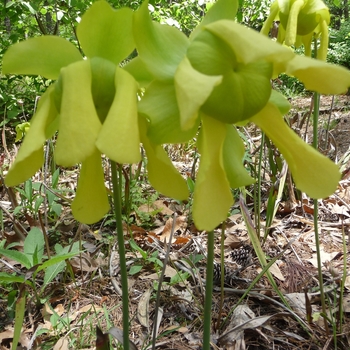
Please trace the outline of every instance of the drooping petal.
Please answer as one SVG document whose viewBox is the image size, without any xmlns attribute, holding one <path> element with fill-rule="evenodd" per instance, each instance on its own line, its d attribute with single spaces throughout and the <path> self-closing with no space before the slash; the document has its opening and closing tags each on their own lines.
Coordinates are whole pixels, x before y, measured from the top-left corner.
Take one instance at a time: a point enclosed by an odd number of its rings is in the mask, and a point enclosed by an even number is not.
<svg viewBox="0 0 350 350">
<path fill-rule="evenodd" d="M 304 83 L 306 89 L 319 92 L 322 94 L 338 94 L 345 93 L 350 85 L 350 71 L 343 67 L 327 63 L 307 57 L 299 56 L 295 55 L 293 59 L 288 62 L 286 73 L 294 76 Z"/>
<path fill-rule="evenodd" d="M 262 129 L 278 148 L 281 152 L 286 160 L 291 171 L 297 188 L 314 198 L 323 198 L 332 194 L 335 190 L 340 179 L 340 173 L 337 165 L 328 158 L 318 152 L 299 138 L 294 131 L 290 129 L 284 121 L 277 107 L 269 102 L 263 110 L 250 120 Z"/>
<path fill-rule="evenodd" d="M 144 95 L 139 102 L 138 109 L 139 113 L 145 115 L 150 120 L 150 124 L 148 128 L 148 136 L 154 144 L 175 143 L 181 143 L 186 142 L 196 134 L 199 123 L 199 118 L 196 119 L 193 127 L 187 130 L 183 130 L 180 123 L 179 110 L 177 102 L 175 88 L 173 83 L 165 83 L 158 81 L 153 81 L 148 87 Z"/>
<path fill-rule="evenodd" d="M 196 227 L 201 230 L 211 231 L 224 220 L 226 219 L 228 211 L 233 202 L 229 182 L 226 176 L 223 164 L 223 146 L 227 131 L 226 125 L 208 116 L 202 115 L 201 142 L 200 150 L 201 154 L 201 159 L 195 186 L 193 201 L 193 216 Z"/>
<path fill-rule="evenodd" d="M 129 8 L 124 8 L 115 10 L 105 1 L 97 1 L 85 12 L 77 28 L 77 34 L 80 42 L 85 54 L 90 58 L 97 56 L 109 60 L 117 65 L 132 52 L 135 47 L 132 30 L 133 11 Z"/>
<path fill-rule="evenodd" d="M 172 163 L 161 145 L 157 145 L 150 141 L 147 136 L 147 121 L 141 117 L 139 119 L 141 140 L 145 149 L 147 156 L 147 168 L 149 181 L 156 190 L 167 196 L 175 198 L 179 200 L 184 200 L 188 198 L 189 192 L 185 181 Z"/>
<path fill-rule="evenodd" d="M 47 133 L 47 129 L 54 121 L 57 117 L 57 111 L 52 100 L 52 95 L 54 87 L 50 86 L 46 92 L 44 93 L 39 102 L 37 111 L 31 121 L 31 125 L 27 135 L 26 135 L 15 160 L 15 161 L 10 168 L 8 174 L 6 175 L 5 182 L 7 186 L 15 186 L 25 181 L 36 173 L 42 165 L 44 160 L 43 145 L 48 137 Z"/>
<path fill-rule="evenodd" d="M 104 182 L 104 174 L 101 162 L 101 157 L 100 152 L 95 148 L 91 155 L 83 161 L 78 182 L 76 194 L 71 206 L 73 215 L 77 221 L 87 224 L 92 224 L 102 219 L 109 209 L 110 208 L 106 188 Z"/>
<path fill-rule="evenodd" d="M 55 156 L 57 164 L 68 167 L 82 162 L 94 152 L 96 140 L 101 127 L 101 123 L 95 109 L 91 89 L 92 74 L 89 60 L 71 64 L 61 70 L 61 81 L 57 81 L 59 87 L 62 83 L 59 132 L 56 145 Z"/>
<path fill-rule="evenodd" d="M 283 26 L 286 28 L 286 33 L 285 42 L 287 46 L 290 46 L 295 44 L 295 43 L 299 25 L 300 27 L 300 22 L 298 22 L 298 18 L 300 10 L 301 10 L 304 5 L 305 0 L 297 0 L 293 2 L 287 16 L 287 24 Z M 284 23 L 284 15 L 283 11 L 280 15 L 281 21 L 281 23 Z M 313 30 L 317 25 L 317 23 L 316 22 L 314 28 L 311 28 L 303 34 L 306 34 Z M 316 15 L 310 15 L 313 17 Z"/>
<path fill-rule="evenodd" d="M 226 125 L 227 132 L 223 146 L 223 161 L 225 172 L 231 188 L 237 188 L 249 185 L 256 181 L 249 175 L 247 171 L 244 167 L 242 162 L 245 152 L 244 146 L 240 137 L 236 129 L 233 125 Z"/>
<path fill-rule="evenodd" d="M 145 1 L 138 10 L 134 13 L 134 24 L 133 28 L 136 45 L 140 58 L 145 64 L 148 70 L 159 80 L 164 80 L 173 79 L 176 70 L 178 65 L 182 60 L 186 53 L 189 42 L 188 38 L 184 34 L 174 27 L 166 25 L 162 25 L 158 23 L 151 21 L 148 10 L 148 1 Z"/>
<path fill-rule="evenodd" d="M 238 1 L 226 0 L 218 0 L 212 5 L 201 22 L 193 31 L 190 36 L 190 39 L 194 39 L 194 38 L 203 28 L 205 26 L 213 22 L 223 19 L 231 20 L 235 20 L 238 8 Z"/>
<path fill-rule="evenodd" d="M 118 163 L 135 163 L 141 160 L 140 149 L 140 139 L 138 127 L 137 100 L 137 84 L 133 77 L 127 72 L 118 68 L 115 75 L 115 83 L 117 92 L 106 119 L 102 127 L 96 142 L 97 148 L 108 157 Z"/>
<path fill-rule="evenodd" d="M 3 74 L 13 73 L 14 74 L 39 75 L 49 79 L 57 79 L 61 68 L 83 59 L 77 48 L 67 40 L 57 36 L 43 36 L 35 38 L 31 38 L 25 41 L 20 42 L 13 45 L 8 49 L 3 58 L 2 69 Z"/>
<path fill-rule="evenodd" d="M 122 68 L 132 75 L 142 88 L 148 85 L 149 85 L 154 78 L 152 74 L 148 71 L 146 66 L 140 58 L 139 56 L 134 58 L 130 61 L 124 66 Z"/>
<path fill-rule="evenodd" d="M 175 89 L 180 113 L 181 125 L 184 130 L 187 130 L 193 128 L 198 118 L 198 112 L 200 108 L 212 92 L 215 86 L 222 82 L 222 76 L 211 76 L 202 74 L 193 68 L 187 58 L 185 57 L 179 66 L 175 74 Z"/>
</svg>

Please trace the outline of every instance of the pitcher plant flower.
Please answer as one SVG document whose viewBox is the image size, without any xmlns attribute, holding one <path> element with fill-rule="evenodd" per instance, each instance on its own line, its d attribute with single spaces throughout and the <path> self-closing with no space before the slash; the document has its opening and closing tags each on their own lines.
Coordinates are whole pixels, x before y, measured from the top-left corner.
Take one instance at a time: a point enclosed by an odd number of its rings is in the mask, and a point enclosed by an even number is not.
<svg viewBox="0 0 350 350">
<path fill-rule="evenodd" d="M 326 60 L 328 45 L 328 26 L 330 22 L 330 15 L 329 10 L 322 0 L 275 0 L 271 6 L 270 13 L 261 31 L 263 34 L 268 35 L 274 21 L 280 21 L 277 39 L 280 43 L 284 43 L 288 46 L 294 45 L 297 47 L 303 44 L 305 48 L 305 55 L 311 57 L 311 49 L 313 37 L 320 38 L 320 47 L 318 51 L 317 58 L 321 60 Z"/>
<path fill-rule="evenodd" d="M 306 88 L 328 94 L 344 93 L 350 85 L 350 72 L 344 68 L 306 57 L 299 58 L 288 48 L 267 38 L 262 34 L 244 27 L 234 21 L 237 8 L 237 1 L 219 0 L 207 14 L 204 21 L 189 38 L 175 28 L 152 23 L 145 2 L 135 14 L 134 21 L 135 44 L 139 54 L 136 62 L 126 68 L 135 78 L 145 76 L 140 73 L 141 67 L 148 72 L 147 79 L 142 80 L 146 87 L 145 93 L 138 106 L 139 112 L 149 123 L 147 136 L 156 144 L 183 142 L 195 136 L 200 125 L 197 144 L 201 157 L 193 198 L 193 216 L 196 226 L 200 229 L 211 230 L 224 220 L 233 201 L 230 189 L 251 184 L 254 180 L 249 176 L 242 163 L 244 148 L 235 126 L 254 121 L 274 142 L 288 162 L 297 187 L 314 198 L 326 197 L 334 192 L 340 178 L 338 167 L 331 160 L 315 151 L 290 130 L 283 120 L 283 115 L 289 111 L 289 102 L 271 88 L 270 79 L 283 72 L 296 76 L 305 84 Z"/>
<path fill-rule="evenodd" d="M 44 158 L 43 147 L 44 142 L 58 131 L 54 154 L 56 163 L 67 167 L 82 163 L 76 194 L 72 204 L 72 212 L 77 220 L 86 223 L 92 223 L 101 219 L 110 208 L 104 181 L 104 174 L 101 162 L 101 153 L 118 163 L 135 163 L 141 159 L 140 150 L 141 137 L 147 142 L 148 164 L 151 179 L 164 188 L 163 183 L 172 185 L 164 193 L 179 199 L 185 199 L 188 195 L 186 183 L 176 171 L 170 160 L 165 160 L 165 153 L 161 146 L 154 145 L 143 136 L 138 123 L 137 98 L 138 83 L 128 72 L 119 67 L 120 62 L 128 56 L 135 48 L 132 30 L 133 14 L 132 9 L 124 8 L 114 11 L 106 1 L 98 1 L 84 14 L 77 28 L 77 36 L 86 57 L 83 56 L 73 44 L 62 38 L 54 36 L 45 36 L 34 38 L 15 44 L 5 53 L 3 61 L 3 73 L 40 75 L 49 79 L 56 80 L 41 97 L 36 114 L 32 117 L 31 125 L 17 156 L 5 179 L 7 186 L 15 186 L 29 178 L 42 166 Z M 165 169 L 168 178 L 162 179 L 152 169 Z"/>
</svg>

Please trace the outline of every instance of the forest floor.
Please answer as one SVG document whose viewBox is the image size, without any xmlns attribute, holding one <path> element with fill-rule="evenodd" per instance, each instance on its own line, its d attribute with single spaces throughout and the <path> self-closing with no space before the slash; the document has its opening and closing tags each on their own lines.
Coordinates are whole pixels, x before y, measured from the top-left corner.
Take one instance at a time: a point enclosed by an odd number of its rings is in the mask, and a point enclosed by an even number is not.
<svg viewBox="0 0 350 350">
<path fill-rule="evenodd" d="M 212 349 L 250 349 L 350 349 L 350 243 L 349 239 L 350 223 L 350 96 L 321 98 L 319 129 L 319 146 L 322 152 L 341 165 L 342 177 L 336 192 L 328 198 L 319 200 L 318 230 L 323 283 L 327 302 L 326 315 L 322 313 L 317 265 L 313 200 L 303 195 L 300 200 L 284 196 L 279 203 L 275 219 L 270 226 L 266 227 L 267 198 L 272 184 L 267 172 L 263 177 L 260 210 L 260 237 L 266 239 L 262 247 L 268 260 L 277 258 L 270 270 L 289 308 L 274 291 L 266 276 L 255 280 L 262 270 L 251 244 L 238 201 L 234 205 L 226 223 L 215 230 L 215 261 L 212 315 Z M 207 233 L 196 230 L 191 220 L 190 203 L 180 203 L 157 195 L 143 178 L 131 188 L 136 205 L 130 211 L 124 233 L 129 271 L 128 285 L 129 291 L 130 339 L 137 349 L 151 349 L 153 331 L 156 335 L 155 349 L 201 349 L 203 333 L 203 307 L 204 303 Z M 122 321 L 118 250 L 112 217 L 108 216 L 100 224 L 90 226 L 79 224 L 72 218 L 68 203 L 78 175 L 74 170 L 63 170 L 55 194 L 64 193 L 56 203 L 62 206 L 60 214 L 51 222 L 47 212 L 41 211 L 48 238 L 50 250 L 59 243 L 64 247 L 80 240 L 84 253 L 69 260 L 68 272 L 59 276 L 41 290 L 43 276 L 39 274 L 34 282 L 41 291 L 39 303 L 35 301 L 32 291 L 27 287 L 26 313 L 20 337 L 21 349 L 96 349 L 96 325 L 105 332 L 112 327 L 122 328 Z M 13 211 L 14 202 L 23 203 L 23 197 L 15 190 L 9 191 L 3 184 L 1 191 L 2 225 L 1 238 L 5 246 L 17 242 L 20 251 L 24 241 L 18 233 L 19 225 L 27 231 L 39 224 L 37 212 Z M 0 350 L 10 349 L 14 334 L 14 308 L 19 284 L 7 285 L 0 282 Z M 311 98 L 297 98 L 292 101 L 294 107 L 289 114 L 292 127 L 310 143 L 312 139 L 311 122 L 306 123 Z M 185 177 L 191 177 L 193 165 L 193 149 L 180 149 L 170 152 L 176 165 Z M 0 271 L 32 277 L 24 267 L 12 260 L 0 256 Z M 258 131 L 247 127 L 247 146 L 254 155 L 260 143 Z M 156 292 L 158 288 L 163 261 L 168 258 L 157 308 Z M 224 290 L 220 286 L 222 248 L 225 267 Z M 253 201 L 247 200 L 246 205 L 253 219 L 254 213 Z M 3 160 L 5 167 L 10 162 L 9 155 L 3 148 Z M 42 182 L 42 174 L 37 174 L 32 183 Z M 326 330 L 324 316 L 328 318 Z M 253 287 L 244 295 L 253 282 Z"/>
</svg>

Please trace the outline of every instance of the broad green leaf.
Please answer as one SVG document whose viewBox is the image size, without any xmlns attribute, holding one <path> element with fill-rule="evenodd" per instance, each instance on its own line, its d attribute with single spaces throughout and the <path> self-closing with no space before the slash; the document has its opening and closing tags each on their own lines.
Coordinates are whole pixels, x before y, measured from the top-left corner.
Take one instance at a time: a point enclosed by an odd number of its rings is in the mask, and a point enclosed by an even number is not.
<svg viewBox="0 0 350 350">
<path fill-rule="evenodd" d="M 25 41 L 14 44 L 8 49 L 3 58 L 2 68 L 3 74 L 7 74 L 11 73 L 15 74 L 40 75 L 49 79 L 57 79 L 60 73 L 60 69 L 76 61 L 82 60 L 82 56 L 74 45 L 67 40 L 57 36 L 40 36 L 42 37 L 31 38 Z"/>
<path fill-rule="evenodd" d="M 141 158 L 140 151 L 140 139 L 138 127 L 137 96 L 137 84 L 133 77 L 127 72 L 118 68 L 115 75 L 115 84 L 117 87 L 117 92 L 113 101 L 106 119 L 102 127 L 96 142 L 97 148 L 108 157 L 118 163 L 135 163 L 139 162 Z"/>
<path fill-rule="evenodd" d="M 63 261 L 71 258 L 77 255 L 80 252 L 72 252 L 70 253 L 69 253 L 58 255 L 52 257 L 48 260 L 46 261 L 37 268 L 36 273 L 46 269 L 51 266 L 53 266 Z"/>
<path fill-rule="evenodd" d="M 146 135 L 147 131 L 147 122 L 141 116 L 139 119 L 141 140 L 145 149 L 148 161 L 147 166 L 149 180 L 154 188 L 158 191 L 167 196 L 175 198 L 179 200 L 183 200 L 187 199 L 189 194 L 186 182 L 185 181 L 172 163 L 161 145 L 157 145 L 150 141 Z"/>
<path fill-rule="evenodd" d="M 215 86 L 222 82 L 222 76 L 209 76 L 199 72 L 192 67 L 187 57 L 185 57 L 180 64 L 175 74 L 175 89 L 178 106 L 180 112 L 181 126 L 185 131 L 194 127 L 198 118 L 198 112 L 200 108 L 212 92 Z"/>
<path fill-rule="evenodd" d="M 71 206 L 73 214 L 76 220 L 86 224 L 91 224 L 96 222 L 103 218 L 110 208 L 107 193 L 104 182 L 104 174 L 101 163 L 101 156 L 99 151 L 96 148 L 93 153 L 87 158 L 84 161 L 81 168 L 76 195 Z"/>
<path fill-rule="evenodd" d="M 22 265 L 26 268 L 28 269 L 32 267 L 31 262 L 27 256 L 23 253 L 15 250 L 11 250 L 0 248 L 0 256 L 2 255 L 21 264 Z"/>
<path fill-rule="evenodd" d="M 55 156 L 57 164 L 68 167 L 84 161 L 87 157 L 91 156 L 95 149 L 95 142 L 101 127 L 101 123 L 95 109 L 92 96 L 91 87 L 91 74 L 90 61 L 88 60 L 72 64 L 62 69 L 61 73 L 62 83 L 62 99 L 60 111 L 59 133 L 57 139 L 55 151 Z"/>
<path fill-rule="evenodd" d="M 148 3 L 146 0 L 134 14 L 134 23 L 133 27 L 136 46 L 140 58 L 144 63 L 149 71 L 159 80 L 168 80 L 173 78 L 178 65 L 182 60 L 186 53 L 189 42 L 188 38 L 184 34 L 174 27 L 157 23 L 152 21 L 149 15 L 148 8 Z"/>
<path fill-rule="evenodd" d="M 292 50 L 277 43 L 257 32 L 232 21 L 223 20 L 207 25 L 206 29 L 220 38 L 228 44 L 236 55 L 238 61 L 246 64 L 258 61 L 263 59 L 274 64 L 274 75 L 275 75 L 284 71 L 286 62 L 294 57 L 295 55 Z"/>
<path fill-rule="evenodd" d="M 208 116 L 202 115 L 201 142 L 201 158 L 193 198 L 193 216 L 196 227 L 201 230 L 211 231 L 224 220 L 226 219 L 228 211 L 233 202 L 229 183 L 223 165 L 223 153 L 222 155 L 224 141 L 227 133 L 226 125 Z"/>
<path fill-rule="evenodd" d="M 245 152 L 244 146 L 240 137 L 236 129 L 233 125 L 226 125 L 227 132 L 223 146 L 223 159 L 224 169 L 231 188 L 236 188 L 252 184 L 255 180 L 249 175 L 247 171 L 244 167 L 242 163 Z"/>
<path fill-rule="evenodd" d="M 337 165 L 333 163 L 330 159 L 318 152 L 299 138 L 294 131 L 290 129 L 284 121 L 277 107 L 269 102 L 262 111 L 250 120 L 260 127 L 274 143 L 283 155 L 286 160 L 291 171 L 297 188 L 306 193 L 313 198 L 323 198 L 329 196 L 336 190 L 340 177 L 340 173 Z"/>
<path fill-rule="evenodd" d="M 33 227 L 28 234 L 24 242 L 24 253 L 31 261 L 31 265 L 33 266 L 37 264 L 42 262 L 42 260 L 44 249 L 45 243 L 43 233 L 39 228 L 35 227 Z"/>
<path fill-rule="evenodd" d="M 343 67 L 326 63 L 325 62 L 307 57 L 298 56 L 296 55 L 293 60 L 288 62 L 286 73 L 294 76 L 304 83 L 306 89 L 319 92 L 322 94 L 340 94 L 346 92 L 350 85 L 350 71 Z"/>
<path fill-rule="evenodd" d="M 50 86 L 41 98 L 38 105 L 38 109 L 31 121 L 31 126 L 16 157 L 15 161 L 10 168 L 8 174 L 6 175 L 5 182 L 7 186 L 14 186 L 23 182 L 35 174 L 42 165 L 44 160 L 43 145 L 47 137 L 46 132 L 47 127 L 55 120 L 57 113 L 53 102 L 52 101 L 53 86 Z"/>
<path fill-rule="evenodd" d="M 0 272 L 0 278 L 1 284 L 8 283 L 23 283 L 25 280 L 23 276 L 18 276 L 9 274 L 5 272 Z"/>
<path fill-rule="evenodd" d="M 131 74 L 139 84 L 142 88 L 148 85 L 154 78 L 152 74 L 147 70 L 146 66 L 140 58 L 141 57 L 137 56 L 130 61 L 124 66 L 122 68 Z"/>
<path fill-rule="evenodd" d="M 213 22 L 223 19 L 234 20 L 236 16 L 238 7 L 238 1 L 234 0 L 218 0 L 210 8 L 204 18 L 191 34 L 190 37 L 192 40 L 203 28 L 203 27 Z"/>
<path fill-rule="evenodd" d="M 109 60 L 117 65 L 132 52 L 135 46 L 132 31 L 132 25 L 133 13 L 131 9 L 127 8 L 123 8 L 115 11 L 106 1 L 96 1 L 83 16 L 77 28 L 77 34 L 80 42 L 85 54 L 90 58 L 95 57 L 100 57 Z"/>
<path fill-rule="evenodd" d="M 138 110 L 140 114 L 144 114 L 150 121 L 147 134 L 151 141 L 156 144 L 173 143 L 181 143 L 186 142 L 196 134 L 199 123 L 199 118 L 197 118 L 192 128 L 188 130 L 183 130 L 180 123 L 179 111 L 174 84 L 157 81 L 153 81 L 147 89 L 138 106 Z"/>
</svg>

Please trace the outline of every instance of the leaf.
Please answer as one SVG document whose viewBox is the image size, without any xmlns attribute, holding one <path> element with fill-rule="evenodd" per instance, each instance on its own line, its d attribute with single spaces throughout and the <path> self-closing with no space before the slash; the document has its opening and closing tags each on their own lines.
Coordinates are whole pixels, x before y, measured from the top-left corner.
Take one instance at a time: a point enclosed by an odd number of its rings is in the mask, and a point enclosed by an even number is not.
<svg viewBox="0 0 350 350">
<path fill-rule="evenodd" d="M 105 335 L 97 325 L 96 327 L 96 350 L 109 350 L 110 348 L 109 336 L 107 332 Z"/>
<path fill-rule="evenodd" d="M 28 269 L 32 266 L 31 263 L 31 262 L 27 256 L 23 253 L 18 251 L 13 250 L 9 250 L 1 248 L 0 249 L 0 255 L 2 255 L 10 259 L 14 260 L 19 263 L 23 266 Z"/>
<path fill-rule="evenodd" d="M 110 208 L 106 189 L 104 181 L 104 174 L 101 162 L 101 156 L 98 150 L 95 149 L 94 153 L 83 162 L 80 173 L 76 195 L 71 206 L 73 214 L 76 220 L 86 224 L 91 224 L 96 222 L 103 218 Z"/>
<path fill-rule="evenodd" d="M 141 265 L 135 265 L 131 267 L 129 271 L 130 276 L 131 275 L 134 275 L 138 273 L 142 270 L 143 266 Z"/>
<path fill-rule="evenodd" d="M 140 139 L 138 125 L 137 102 L 137 84 L 133 77 L 127 71 L 117 68 L 115 78 L 115 84 L 117 88 L 117 92 L 110 108 L 106 119 L 97 138 L 96 147 L 108 157 L 118 163 L 136 163 L 141 160 L 140 149 Z"/>
<path fill-rule="evenodd" d="M 1 283 L 23 283 L 25 281 L 24 277 L 20 276 L 12 275 L 8 273 L 4 272 L 0 272 L 0 277 Z"/>
<path fill-rule="evenodd" d="M 39 265 L 37 269 L 36 268 L 36 273 L 41 272 L 39 271 L 44 270 L 48 267 L 54 265 L 63 261 L 71 258 L 78 254 L 77 252 L 72 252 L 74 253 L 69 253 L 55 256 L 44 262 L 43 264 Z"/>
<path fill-rule="evenodd" d="M 148 329 L 149 327 L 149 303 L 151 295 L 152 289 L 147 289 L 143 294 L 140 299 L 138 303 L 137 310 L 137 317 L 140 324 Z"/>
<path fill-rule="evenodd" d="M 8 49 L 4 55 L 2 65 L 2 70 L 3 74 L 10 74 L 40 75 L 48 79 L 57 79 L 62 68 L 74 62 L 82 60 L 82 56 L 74 45 L 67 40 L 57 36 L 51 36 L 47 35 L 29 39 L 15 44 Z"/>
<path fill-rule="evenodd" d="M 24 248 L 23 250 L 25 255 L 29 258 L 31 262 L 31 266 L 33 266 L 37 264 L 42 262 L 42 260 L 45 244 L 44 237 L 42 232 L 39 228 L 35 227 L 33 227 L 28 234 L 24 242 Z"/>
<path fill-rule="evenodd" d="M 148 2 L 144 1 L 140 8 L 134 13 L 134 27 L 133 27 L 136 46 L 139 56 L 150 72 L 159 80 L 168 80 L 173 78 L 178 65 L 181 62 L 185 55 L 189 42 L 188 38 L 184 34 L 174 27 L 166 25 L 162 25 L 151 20 L 148 11 Z"/>
<path fill-rule="evenodd" d="M 105 1 L 97 1 L 84 14 L 77 28 L 77 34 L 80 42 L 85 54 L 90 58 L 95 57 L 100 57 L 108 60 L 117 65 L 132 52 L 135 46 L 132 30 L 133 13 L 131 9 L 125 7 L 121 9 L 115 10 Z"/>
<path fill-rule="evenodd" d="M 84 161 L 88 157 L 92 155 L 96 148 L 95 143 L 101 127 L 101 123 L 95 109 L 92 96 L 91 87 L 91 83 L 92 79 L 90 61 L 87 60 L 76 63 L 62 69 L 61 73 L 62 95 L 62 100 L 60 106 L 60 114 L 59 131 L 55 151 L 55 159 L 58 164 L 68 167 Z"/>
<path fill-rule="evenodd" d="M 23 283 L 20 288 L 19 294 L 16 303 L 15 319 L 14 332 L 12 344 L 12 350 L 18 349 L 17 348 L 17 346 L 22 332 L 22 328 L 23 324 L 25 311 L 26 307 L 26 295 L 25 286 Z"/>
</svg>

